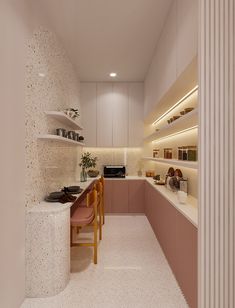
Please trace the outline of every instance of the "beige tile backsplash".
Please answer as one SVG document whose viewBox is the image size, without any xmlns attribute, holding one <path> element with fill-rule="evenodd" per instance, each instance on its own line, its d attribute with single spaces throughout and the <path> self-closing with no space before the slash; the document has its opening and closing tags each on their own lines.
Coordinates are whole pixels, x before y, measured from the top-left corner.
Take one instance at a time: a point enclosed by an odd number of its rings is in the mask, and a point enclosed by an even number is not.
<svg viewBox="0 0 235 308">
<path fill-rule="evenodd" d="M 101 174 L 103 171 L 103 165 L 126 165 L 126 170 L 129 175 L 137 175 L 141 162 L 142 153 L 142 149 L 140 148 L 91 148 L 87 147 L 89 148 L 84 148 L 84 151 L 88 151 L 92 153 L 92 155 L 96 156 L 98 157 L 97 168 L 100 172 Z"/>
</svg>

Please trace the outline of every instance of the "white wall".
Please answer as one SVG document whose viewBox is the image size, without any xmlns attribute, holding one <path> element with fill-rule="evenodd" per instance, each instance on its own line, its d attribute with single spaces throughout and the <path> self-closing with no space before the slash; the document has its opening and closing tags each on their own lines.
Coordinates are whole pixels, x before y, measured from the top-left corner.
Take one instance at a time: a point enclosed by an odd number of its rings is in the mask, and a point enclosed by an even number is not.
<svg viewBox="0 0 235 308">
<path fill-rule="evenodd" d="M 182 72 L 197 54 L 198 12 L 198 0 L 174 0 L 172 3 L 159 40 L 157 44 L 154 56 L 145 80 L 145 100 L 144 113 L 146 117 L 167 91 L 173 84 Z"/>
<path fill-rule="evenodd" d="M 25 58 L 26 56 L 26 41 L 29 34 L 28 30 L 29 24 L 29 15 L 24 1 L 1 0 L 0 5 L 0 35 L 1 39 L 0 54 L 0 65 L 1 69 L 0 80 L 0 103 L 1 107 L 0 118 L 1 142 L 0 160 L 1 180 L 0 186 L 1 190 L 0 197 L 0 287 L 0 307 L 9 308 L 18 308 L 23 300 L 25 292 L 25 217 L 24 190 L 24 89 Z"/>
<path fill-rule="evenodd" d="M 1 142 L 0 160 L 1 180 L 0 209 L 1 213 L 0 218 L 0 307 L 9 308 L 19 308 L 25 297 L 25 203 L 31 204 L 38 201 L 46 192 L 44 180 L 55 185 L 60 185 L 58 179 L 64 179 L 69 169 L 75 171 L 74 167 L 81 153 L 74 148 L 63 152 L 61 148 L 54 147 L 50 149 L 42 144 L 37 147 L 36 133 L 52 131 L 56 123 L 48 122 L 44 114 L 44 110 L 78 105 L 78 89 L 79 83 L 72 70 L 71 65 L 63 49 L 53 34 L 42 27 L 40 31 L 34 32 L 38 25 L 47 26 L 43 14 L 32 5 L 31 0 L 0 0 L 0 35 L 2 39 L 0 47 L 0 99 L 1 109 L 0 116 Z M 51 171 L 44 168 L 46 164 L 57 163 L 62 168 Z M 40 79 L 38 75 L 40 71 L 47 74 L 47 78 Z M 67 167 L 61 172 L 64 163 Z M 57 180 L 52 183 L 51 177 Z M 53 159 L 56 151 L 56 160 Z"/>
</svg>

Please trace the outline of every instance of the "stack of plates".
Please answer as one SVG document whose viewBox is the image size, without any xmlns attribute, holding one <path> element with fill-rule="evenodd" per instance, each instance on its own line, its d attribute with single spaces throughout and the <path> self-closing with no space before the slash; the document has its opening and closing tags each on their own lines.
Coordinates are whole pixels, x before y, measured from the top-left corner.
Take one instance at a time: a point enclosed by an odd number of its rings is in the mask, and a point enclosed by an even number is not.
<svg viewBox="0 0 235 308">
<path fill-rule="evenodd" d="M 78 194 L 82 192 L 82 188 L 81 190 L 80 186 L 71 186 L 67 187 L 64 187 L 63 192 L 69 193 L 72 194 Z"/>
<path fill-rule="evenodd" d="M 50 195 L 46 197 L 45 200 L 49 202 L 59 202 L 61 197 L 65 195 L 65 193 L 60 191 L 61 192 L 53 192 L 49 194 Z"/>
<path fill-rule="evenodd" d="M 62 191 L 57 192 L 53 192 L 48 195 L 45 199 L 45 201 L 50 202 L 60 202 L 61 198 L 62 198 L 67 195 L 67 198 L 70 194 L 70 196 L 74 194 L 78 194 L 82 192 L 83 190 L 79 187 L 81 186 L 70 186 L 68 187 L 64 187 Z"/>
</svg>

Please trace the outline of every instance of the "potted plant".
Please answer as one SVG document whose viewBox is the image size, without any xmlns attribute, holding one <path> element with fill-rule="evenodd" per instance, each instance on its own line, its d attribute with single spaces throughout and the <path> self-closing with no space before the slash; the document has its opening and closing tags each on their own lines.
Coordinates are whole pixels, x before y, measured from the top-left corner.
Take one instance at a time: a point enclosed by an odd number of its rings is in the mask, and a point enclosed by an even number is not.
<svg viewBox="0 0 235 308">
<path fill-rule="evenodd" d="M 80 178 L 81 182 L 85 182 L 87 179 L 87 174 L 86 169 L 93 168 L 97 167 L 96 166 L 96 163 L 98 158 L 96 157 L 92 157 L 92 154 L 89 152 L 85 152 L 84 154 L 83 152 L 81 159 L 81 163 L 78 165 L 82 167 L 81 176 Z"/>
<path fill-rule="evenodd" d="M 70 108 L 65 109 L 65 114 L 72 118 L 74 120 L 81 115 L 79 113 L 78 110 L 79 109 Z"/>
</svg>

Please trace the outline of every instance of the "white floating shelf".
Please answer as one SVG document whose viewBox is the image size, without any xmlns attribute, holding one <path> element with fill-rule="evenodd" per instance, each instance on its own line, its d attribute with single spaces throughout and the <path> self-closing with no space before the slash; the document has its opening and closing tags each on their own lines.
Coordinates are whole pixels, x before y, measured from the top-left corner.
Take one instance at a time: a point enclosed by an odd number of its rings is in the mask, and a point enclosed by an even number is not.
<svg viewBox="0 0 235 308">
<path fill-rule="evenodd" d="M 54 118 L 63 124 L 72 128 L 73 129 L 77 130 L 81 130 L 83 129 L 81 125 L 76 121 L 71 118 L 72 117 L 67 116 L 64 112 L 58 111 L 46 111 L 45 114 L 49 116 Z"/>
<path fill-rule="evenodd" d="M 58 136 L 56 135 L 47 134 L 43 135 L 38 135 L 38 137 L 36 137 L 40 140 L 45 140 L 61 142 L 69 145 L 80 146 L 85 146 L 85 144 L 84 143 L 69 139 L 64 137 Z"/>
<path fill-rule="evenodd" d="M 192 127 L 198 124 L 198 108 L 195 108 L 194 110 L 182 116 L 181 117 L 170 124 L 165 124 L 162 128 L 148 136 L 145 139 L 146 142 L 150 142 L 178 132 L 179 131 Z"/>
<path fill-rule="evenodd" d="M 198 162 L 192 161 L 185 161 L 173 159 L 156 158 L 150 157 L 143 157 L 144 160 L 149 160 L 165 164 L 180 166 L 193 169 L 198 169 Z"/>
</svg>

